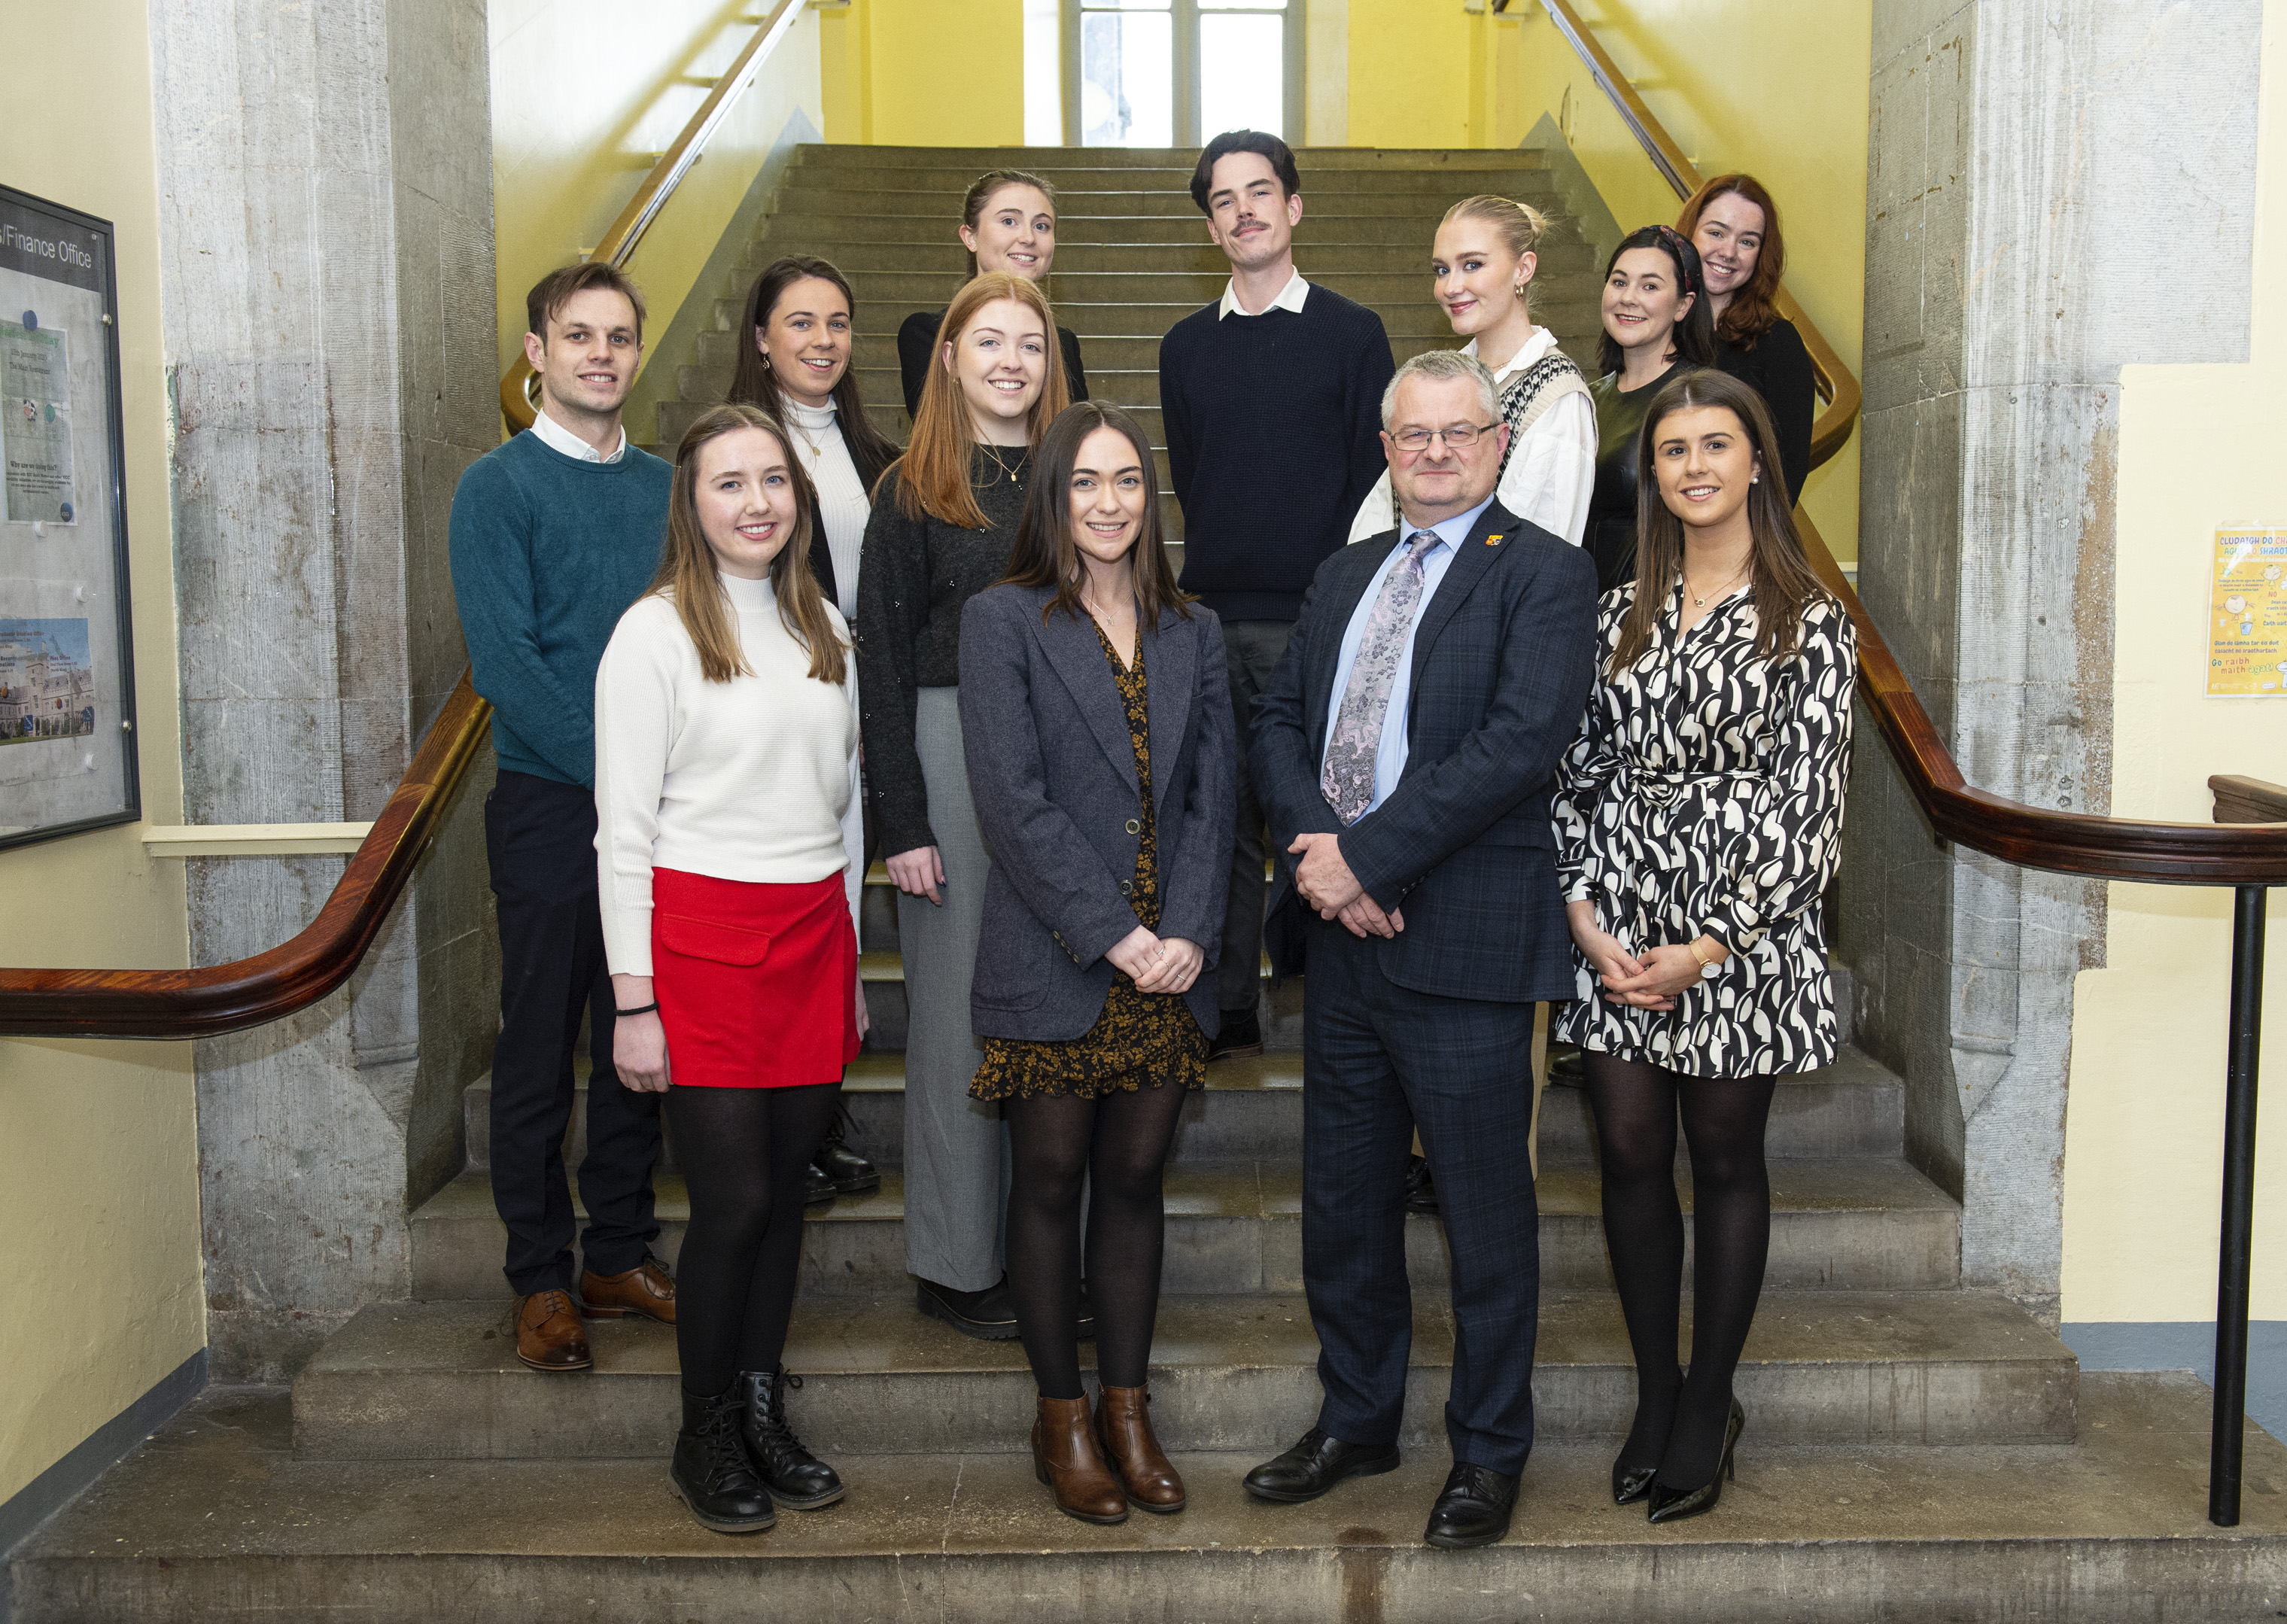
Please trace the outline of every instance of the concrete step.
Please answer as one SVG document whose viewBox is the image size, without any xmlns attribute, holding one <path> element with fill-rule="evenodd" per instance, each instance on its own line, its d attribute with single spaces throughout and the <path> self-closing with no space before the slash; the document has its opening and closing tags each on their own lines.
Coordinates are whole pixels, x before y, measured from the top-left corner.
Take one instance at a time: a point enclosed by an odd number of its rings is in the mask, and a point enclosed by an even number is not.
<svg viewBox="0 0 2287 1624">
<path fill-rule="evenodd" d="M 1816 1446 L 1777 1442 L 1752 1399 L 1737 1473 L 1713 1515 L 1658 1528 L 1609 1501 L 1610 1439 L 1546 1441 L 1534 1448 L 1508 1539 L 1461 1557 L 1422 1546 L 1419 1533 L 1449 1464 L 1442 1439 L 1411 1452 L 1397 1472 L 1351 1481 L 1311 1505 L 1275 1508 L 1248 1498 L 1238 1485 L 1261 1452 L 1179 1453 L 1190 1502 L 1183 1515 L 1091 1528 L 1059 1515 L 1020 1453 L 835 1454 L 848 1498 L 819 1514 L 783 1513 L 767 1535 L 726 1539 L 699 1527 L 666 1487 L 664 1459 L 335 1462 L 293 1456 L 285 1396 L 273 1390 L 212 1390 L 17 1550 L 12 1574 L 19 1624 L 124 1624 L 256 1617 L 320 1624 L 556 1624 L 566 1618 L 926 1620 L 934 1624 L 1002 1624 L 1012 1616 L 1109 1624 L 1232 1619 L 1257 1624 L 1561 1619 L 1568 1624 L 1945 1624 L 1998 1618 L 2033 1624 L 2228 1624 L 2277 1617 L 2287 1568 L 2287 1450 L 2249 1425 L 2245 1522 L 2231 1531 L 2205 1523 L 2207 1390 L 2187 1374 L 2085 1376 L 2078 1446 Z M 812 1392 L 794 1394 L 792 1414 L 808 1439 Z"/>
<path fill-rule="evenodd" d="M 565 1376 L 539 1375 L 517 1361 L 505 1302 L 376 1304 L 358 1312 L 310 1361 L 294 1383 L 295 1452 L 305 1458 L 343 1460 L 565 1459 L 666 1455 L 677 1422 L 677 1354 L 673 1327 L 631 1320 L 592 1322 L 593 1370 Z M 2005 1297 L 1963 1292 L 1765 1292 L 1737 1386 L 1761 1442 L 1852 1444 L 2069 1443 L 2074 1437 L 2077 1367 L 2070 1351 Z M 978 1343 L 918 1313 L 903 1292 L 876 1298 L 812 1296 L 798 1302 L 785 1363 L 803 1376 L 802 1434 L 821 1454 L 1021 1450 L 1037 1391 L 1018 1343 Z M 1154 1425 L 1169 1448 L 1270 1450 L 1293 1441 L 1318 1409 L 1317 1341 L 1301 1295 L 1262 1294 L 1163 1297 L 1153 1352 Z M 1544 1290 L 1534 1386 L 1537 1436 L 1553 1440 L 1622 1432 L 1634 1406 L 1632 1366 L 1618 1307 L 1610 1293 Z M 1453 1332 L 1442 1293 L 1417 1295 L 1404 1441 L 1417 1446 L 1441 1434 Z"/>
<path fill-rule="evenodd" d="M 1904 1161 L 1777 1161 L 1770 1164 L 1774 1214 L 1767 1284 L 1777 1288 L 1942 1289 L 1959 1285 L 1959 1206 Z M 1270 1095 L 1203 1094 L 1187 1113 L 1164 1190 L 1169 1227 L 1161 1281 L 1169 1294 L 1217 1294 L 1302 1291 L 1301 1222 L 1302 1184 L 1299 1159 L 1228 1161 L 1199 1154 L 1198 1145 L 1225 1145 L 1270 1113 L 1246 1107 L 1285 1104 Z M 901 1289 L 906 1284 L 902 1171 L 884 1167 L 881 1191 L 811 1209 L 804 1228 L 803 1291 L 840 1296 Z M 500 1300 L 504 1237 L 486 1173 L 469 1172 L 424 1203 L 411 1221 L 413 1294 L 418 1300 Z M 1539 1183 L 1541 1276 L 1550 1288 L 1590 1289 L 1609 1286 L 1597 1173 L 1588 1163 L 1544 1161 Z M 1423 1290 L 1444 1290 L 1450 1276 L 1441 1224 L 1419 1215 L 1408 1221 L 1409 1272 Z M 661 1256 L 676 1260 L 690 1212 L 683 1177 L 661 1173 L 655 1179 Z"/>
</svg>

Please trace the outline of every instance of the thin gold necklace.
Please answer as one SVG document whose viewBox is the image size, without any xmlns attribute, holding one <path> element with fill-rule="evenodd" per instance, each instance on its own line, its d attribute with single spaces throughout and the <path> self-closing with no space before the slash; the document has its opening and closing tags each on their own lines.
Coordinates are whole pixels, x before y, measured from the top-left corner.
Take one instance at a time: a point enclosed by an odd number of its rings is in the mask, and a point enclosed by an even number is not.
<svg viewBox="0 0 2287 1624">
<path fill-rule="evenodd" d="M 1694 608 L 1704 608 L 1711 597 L 1726 590 L 1745 577 L 1752 566 L 1752 559 L 1715 588 L 1710 589 L 1706 594 L 1701 594 L 1691 588 L 1688 574 L 1681 571 L 1684 590 L 1692 598 Z"/>
<path fill-rule="evenodd" d="M 978 447 L 994 464 L 1001 476 L 1005 477 L 1012 485 L 1016 482 L 1017 470 L 1012 470 L 1000 457 L 998 448 L 989 442 L 978 441 Z M 1017 461 L 1020 469 L 1030 447 L 1019 450 Z M 997 478 L 988 485 L 997 485 L 1001 480 Z"/>
</svg>

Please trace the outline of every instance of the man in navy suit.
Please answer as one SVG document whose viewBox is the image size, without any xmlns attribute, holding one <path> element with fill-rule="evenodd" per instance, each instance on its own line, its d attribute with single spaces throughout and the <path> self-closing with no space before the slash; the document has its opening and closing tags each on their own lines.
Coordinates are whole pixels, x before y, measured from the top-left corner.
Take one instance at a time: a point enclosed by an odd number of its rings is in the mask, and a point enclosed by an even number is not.
<svg viewBox="0 0 2287 1624">
<path fill-rule="evenodd" d="M 1531 1376 L 1537 1326 L 1538 1214 L 1529 1151 L 1532 1090 L 1518 1063 L 1531 1042 L 1536 1002 L 1571 996 L 1573 975 L 1548 812 L 1551 779 L 1582 717 L 1595 674 L 1595 569 L 1585 554 L 1492 500 L 1507 442 L 1492 375 L 1472 356 L 1434 351 L 1401 366 L 1382 400 L 1382 438 L 1404 524 L 1332 556 L 1318 570 L 1284 659 L 1257 703 L 1251 765 L 1282 858 L 1266 933 L 1278 975 L 1306 968 L 1303 1266 L 1325 1396 L 1317 1422 L 1294 1446 L 1247 1476 L 1257 1498 L 1290 1503 L 1317 1498 L 1343 1478 L 1395 1468 L 1413 1319 L 1404 1246 L 1405 1175 L 1417 1128 L 1441 1197 L 1452 1269 L 1455 1357 L 1445 1421 L 1455 1462 L 1425 1532 L 1430 1544 L 1467 1549 L 1505 1534 L 1532 1436 Z"/>
</svg>

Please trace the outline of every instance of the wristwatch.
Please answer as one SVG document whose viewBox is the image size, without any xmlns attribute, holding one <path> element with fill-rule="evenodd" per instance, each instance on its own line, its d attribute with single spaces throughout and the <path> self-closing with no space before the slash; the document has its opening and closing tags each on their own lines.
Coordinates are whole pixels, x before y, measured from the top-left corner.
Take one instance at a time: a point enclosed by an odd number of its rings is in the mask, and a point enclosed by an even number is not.
<svg viewBox="0 0 2287 1624">
<path fill-rule="evenodd" d="M 1721 973 L 1721 964 L 1709 959 L 1697 939 L 1688 944 L 1690 953 L 1700 966 L 1700 976 L 1703 980 L 1713 980 Z"/>
</svg>

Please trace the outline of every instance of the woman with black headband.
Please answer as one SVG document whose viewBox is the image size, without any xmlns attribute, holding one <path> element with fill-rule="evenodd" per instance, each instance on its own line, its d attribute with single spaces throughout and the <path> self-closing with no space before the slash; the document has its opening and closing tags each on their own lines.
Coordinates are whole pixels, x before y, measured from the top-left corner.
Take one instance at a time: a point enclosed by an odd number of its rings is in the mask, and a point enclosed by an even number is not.
<svg viewBox="0 0 2287 1624">
<path fill-rule="evenodd" d="M 1598 430 L 1598 452 L 1586 542 L 1598 567 L 1600 592 L 1634 580 L 1638 519 L 1637 441 L 1647 408 L 1660 386 L 1682 370 L 1715 364 L 1716 352 L 1698 253 L 1686 239 L 1668 226 L 1639 228 L 1622 240 L 1608 264 L 1602 297 L 1601 376 L 1591 387 Z"/>
</svg>

